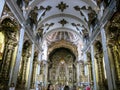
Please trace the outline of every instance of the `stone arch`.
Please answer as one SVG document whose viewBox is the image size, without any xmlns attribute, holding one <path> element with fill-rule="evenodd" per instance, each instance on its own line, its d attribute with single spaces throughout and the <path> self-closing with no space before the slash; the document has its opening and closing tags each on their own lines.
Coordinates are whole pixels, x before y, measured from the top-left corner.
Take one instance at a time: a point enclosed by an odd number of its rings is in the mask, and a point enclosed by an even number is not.
<svg viewBox="0 0 120 90">
<path fill-rule="evenodd" d="M 19 23 L 13 16 L 9 15 L 4 15 L 1 17 L 0 24 L 7 18 L 8 18 L 12 21 L 10 22 L 14 22 L 14 23 L 18 28 L 19 29 L 20 28 L 20 24 Z"/>
</svg>

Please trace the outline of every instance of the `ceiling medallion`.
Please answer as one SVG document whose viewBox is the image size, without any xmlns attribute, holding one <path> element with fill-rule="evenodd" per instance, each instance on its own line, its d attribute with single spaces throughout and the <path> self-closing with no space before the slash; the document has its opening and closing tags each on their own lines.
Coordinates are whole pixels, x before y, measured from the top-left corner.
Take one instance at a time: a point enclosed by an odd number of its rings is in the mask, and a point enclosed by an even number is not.
<svg viewBox="0 0 120 90">
<path fill-rule="evenodd" d="M 68 23 L 65 19 L 63 19 L 58 22 L 59 23 L 63 26 Z"/>
<path fill-rule="evenodd" d="M 61 10 L 62 13 L 67 7 L 68 7 L 70 6 L 66 5 L 66 3 L 61 2 L 60 5 L 59 3 L 57 7 L 56 5 L 57 8 Z"/>
</svg>

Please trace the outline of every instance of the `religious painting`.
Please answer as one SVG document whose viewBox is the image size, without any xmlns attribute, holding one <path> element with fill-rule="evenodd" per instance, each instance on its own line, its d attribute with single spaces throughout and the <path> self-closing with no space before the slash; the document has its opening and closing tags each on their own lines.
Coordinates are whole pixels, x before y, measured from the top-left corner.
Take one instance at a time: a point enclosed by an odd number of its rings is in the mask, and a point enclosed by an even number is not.
<svg viewBox="0 0 120 90">
<path fill-rule="evenodd" d="M 4 34 L 0 32 L 0 60 L 2 60 L 4 47 Z"/>
</svg>

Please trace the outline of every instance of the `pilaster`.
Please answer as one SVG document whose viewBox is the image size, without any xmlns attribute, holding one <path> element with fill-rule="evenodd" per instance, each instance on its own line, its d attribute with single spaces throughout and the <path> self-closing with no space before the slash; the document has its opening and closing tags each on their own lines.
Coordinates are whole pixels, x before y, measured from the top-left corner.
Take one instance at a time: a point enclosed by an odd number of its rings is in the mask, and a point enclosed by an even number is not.
<svg viewBox="0 0 120 90">
<path fill-rule="evenodd" d="M 96 71 L 94 58 L 94 47 L 95 46 L 91 45 L 91 56 L 92 64 L 92 68 L 93 80 L 93 90 L 99 90 L 97 89 L 98 87 L 96 79 L 96 72 L 94 71 Z"/>
<path fill-rule="evenodd" d="M 107 78 L 108 82 L 108 86 L 109 90 L 114 90 L 113 82 L 112 77 L 111 69 L 109 60 L 108 55 L 107 47 L 106 46 L 106 37 L 105 32 L 103 28 L 101 28 L 101 32 L 102 42 L 103 49 L 104 59 L 106 71 Z"/>
<path fill-rule="evenodd" d="M 113 46 L 112 46 L 108 44 L 108 53 L 110 61 L 111 67 L 112 77 L 114 88 L 116 90 L 117 86 L 116 88 L 116 82 L 115 84 L 116 78 L 116 72 L 115 68 L 116 70 L 115 66 L 114 57 Z"/>
<path fill-rule="evenodd" d="M 15 64 L 13 72 L 12 81 L 10 81 L 16 85 L 18 73 L 19 71 L 20 62 L 21 58 L 22 50 L 23 45 L 24 35 L 25 32 L 23 28 L 21 28 L 20 33 L 20 37 L 18 46 L 18 50 Z"/>
<path fill-rule="evenodd" d="M 92 74 L 92 66 L 91 61 L 88 61 L 88 66 L 89 74 L 88 78 L 89 77 L 88 79 L 90 80 L 88 80 L 91 86 L 92 86 L 93 81 Z"/>
<path fill-rule="evenodd" d="M 79 80 L 80 84 L 82 82 L 84 82 L 84 63 L 81 59 L 79 62 Z"/>
<path fill-rule="evenodd" d="M 34 70 L 32 70 L 31 83 L 30 88 L 33 89 L 35 88 L 35 83 L 36 71 L 37 66 L 38 54 L 35 53 L 33 61 L 33 64 L 32 69 Z"/>
<path fill-rule="evenodd" d="M 1 17 L 3 10 L 5 3 L 6 0 L 0 0 L 0 17 Z"/>
<path fill-rule="evenodd" d="M 24 89 L 25 89 L 29 86 L 27 86 L 29 82 L 28 83 L 29 78 L 28 77 L 28 72 L 27 74 L 28 70 L 29 69 L 27 69 L 29 65 L 30 60 L 29 62 L 31 54 L 29 48 L 29 46 L 26 51 L 25 53 L 24 51 L 23 58 L 23 69 L 21 69 L 22 71 L 21 78 L 22 76 L 22 81 L 21 85 L 23 88 Z M 30 68 L 30 67 L 29 66 L 29 68 Z"/>
<path fill-rule="evenodd" d="M 31 79 L 32 73 L 33 67 L 32 69 L 33 65 L 33 61 L 34 55 L 34 50 L 35 46 L 33 42 L 32 47 L 31 54 L 29 67 L 30 68 L 29 71 L 28 79 L 27 90 L 30 90 Z"/>
</svg>

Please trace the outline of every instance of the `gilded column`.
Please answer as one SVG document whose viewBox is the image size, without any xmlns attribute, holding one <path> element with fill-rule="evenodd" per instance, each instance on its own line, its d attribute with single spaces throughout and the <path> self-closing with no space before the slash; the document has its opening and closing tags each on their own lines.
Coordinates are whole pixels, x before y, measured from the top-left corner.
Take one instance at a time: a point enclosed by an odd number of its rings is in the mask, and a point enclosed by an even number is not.
<svg viewBox="0 0 120 90">
<path fill-rule="evenodd" d="M 81 61 L 79 62 L 80 68 L 80 82 L 84 82 L 84 68 L 83 61 Z"/>
<path fill-rule="evenodd" d="M 87 53 L 87 60 L 89 73 L 89 82 L 91 86 L 93 82 L 92 71 L 92 66 L 91 57 L 90 53 Z"/>
<path fill-rule="evenodd" d="M 17 40 L 15 36 L 17 34 L 14 32 L 9 32 L 8 34 L 8 38 L 9 38 L 6 43 L 6 50 L 5 48 L 6 52 L 6 53 L 4 57 L 4 61 L 5 61 L 3 65 L 3 68 L 2 73 L 4 78 L 8 80 L 9 78 L 9 74 L 11 63 L 13 59 L 13 56 L 14 50 L 17 44 Z"/>
<path fill-rule="evenodd" d="M 92 74 L 92 66 L 91 61 L 88 61 L 88 65 L 89 75 L 89 81 L 90 85 L 91 85 L 93 81 Z"/>
<path fill-rule="evenodd" d="M 120 60 L 119 62 L 120 58 L 120 57 L 118 49 L 116 45 L 113 47 L 113 53 L 115 65 L 116 70 L 116 74 L 117 78 L 116 76 L 117 82 L 118 83 L 120 83 Z"/>
<path fill-rule="evenodd" d="M 98 69 L 98 80 L 99 90 L 105 90 L 104 83 L 104 74 L 103 63 L 102 58 L 103 58 L 101 53 L 96 53 L 95 57 L 97 61 Z"/>
<path fill-rule="evenodd" d="M 28 61 L 28 60 L 30 56 L 29 48 L 30 50 L 29 46 L 26 50 L 22 50 L 24 51 L 22 57 L 21 66 L 18 77 L 17 83 L 17 87 L 24 89 L 25 89 L 26 83 L 27 67 Z"/>
<path fill-rule="evenodd" d="M 110 61 L 111 59 L 111 66 L 112 72 L 113 80 L 116 81 L 117 87 L 119 87 L 120 77 L 120 73 L 119 60 L 119 55 L 117 49 L 116 51 L 117 48 L 115 44 L 112 43 L 114 42 L 109 42 L 108 44 L 109 48 L 108 46 Z M 114 88 L 116 88 L 115 82 L 114 84 Z M 113 69 L 114 69 L 114 70 L 113 71 Z"/>
<path fill-rule="evenodd" d="M 33 67 L 31 80 L 31 86 L 30 84 L 31 88 L 35 88 L 35 78 L 36 76 L 35 77 L 36 73 L 37 64 L 38 56 L 35 52 L 33 63 Z"/>
<path fill-rule="evenodd" d="M 108 55 L 110 60 L 111 66 L 112 77 L 114 88 L 116 90 L 116 82 L 115 84 L 116 79 L 117 75 L 116 77 L 116 68 L 114 58 L 114 52 L 113 48 L 114 44 L 113 43 L 109 43 L 108 41 Z"/>
<path fill-rule="evenodd" d="M 24 58 L 23 56 L 24 65 L 23 63 L 23 68 L 22 79 L 22 83 L 24 87 L 26 83 L 26 79 L 27 69 L 28 60 L 30 56 L 29 50 L 26 51 L 28 52 L 26 52 Z"/>
</svg>

